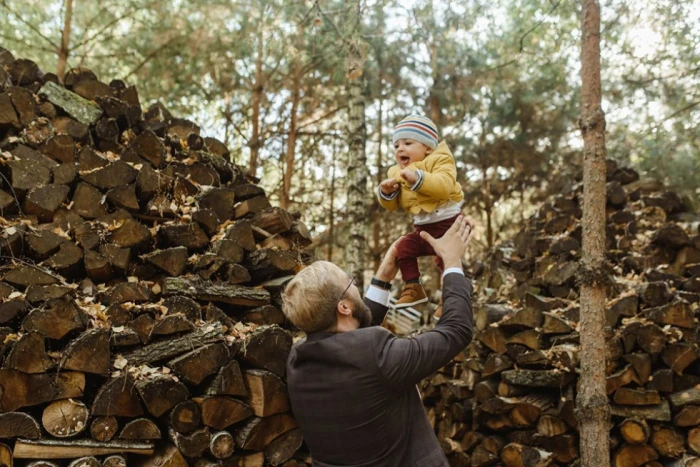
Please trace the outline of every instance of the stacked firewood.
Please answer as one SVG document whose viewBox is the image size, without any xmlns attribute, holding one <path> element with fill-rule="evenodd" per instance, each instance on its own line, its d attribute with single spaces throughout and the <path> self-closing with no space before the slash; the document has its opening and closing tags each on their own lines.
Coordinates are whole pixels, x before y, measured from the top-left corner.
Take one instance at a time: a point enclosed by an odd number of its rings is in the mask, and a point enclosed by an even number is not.
<svg viewBox="0 0 700 467">
<path fill-rule="evenodd" d="M 89 69 L 70 69 L 61 83 L 52 73 L 43 73 L 33 61 L 16 58 L 0 47 L 0 255 L 0 465 L 36 460 L 32 465 L 142 466 L 223 466 L 306 465 L 293 459 L 303 440 L 292 416 L 283 378 L 292 335 L 284 329 L 279 296 L 286 282 L 309 259 L 302 249 L 311 242 L 308 230 L 294 215 L 272 206 L 254 178 L 232 163 L 226 146 L 214 138 L 202 137 L 196 123 L 174 117 L 159 103 L 143 113 L 136 88 L 117 79 L 105 85 Z"/>
<path fill-rule="evenodd" d="M 478 467 L 492 465 L 515 466 L 578 465 L 579 455 L 575 400 L 577 392 L 580 344 L 580 307 L 576 274 L 581 253 L 581 187 L 578 183 L 569 194 L 559 195 L 540 209 L 513 240 L 498 247 L 487 261 L 474 265 L 479 301 L 475 309 L 476 337 L 460 357 L 421 385 L 432 422 L 452 465 Z M 610 264 L 610 279 L 607 283 L 606 330 L 607 349 L 599 356 L 607 362 L 607 391 L 612 412 L 610 439 L 613 465 L 618 467 L 675 465 L 700 466 L 700 327 L 698 322 L 700 299 L 700 216 L 689 212 L 680 198 L 657 181 L 640 178 L 636 171 L 608 164 L 607 203 L 607 258 Z"/>
</svg>

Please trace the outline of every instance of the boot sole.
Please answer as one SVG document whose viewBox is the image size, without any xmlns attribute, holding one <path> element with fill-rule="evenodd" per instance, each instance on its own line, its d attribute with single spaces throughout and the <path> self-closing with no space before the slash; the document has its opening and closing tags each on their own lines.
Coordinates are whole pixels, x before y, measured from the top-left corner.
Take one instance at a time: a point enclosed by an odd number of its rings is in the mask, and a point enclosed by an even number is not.
<svg viewBox="0 0 700 467">
<path fill-rule="evenodd" d="M 400 303 L 402 304 L 396 303 L 394 306 L 395 309 L 401 309 L 410 307 L 419 304 L 424 303 L 428 301 L 428 297 L 412 302 L 408 303 Z"/>
</svg>

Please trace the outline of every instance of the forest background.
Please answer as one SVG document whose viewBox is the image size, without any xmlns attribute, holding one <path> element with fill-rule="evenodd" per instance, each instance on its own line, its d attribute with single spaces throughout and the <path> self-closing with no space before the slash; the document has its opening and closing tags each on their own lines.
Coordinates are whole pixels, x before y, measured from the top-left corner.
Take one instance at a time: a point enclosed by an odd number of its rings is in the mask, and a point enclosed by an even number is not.
<svg viewBox="0 0 700 467">
<path fill-rule="evenodd" d="M 233 160 L 259 177 L 273 204 L 299 211 L 315 237 L 316 256 L 350 268 L 371 271 L 391 241 L 411 228 L 408 215 L 384 212 L 375 201 L 375 188 L 393 162 L 391 130 L 408 113 L 424 114 L 434 120 L 456 157 L 459 181 L 465 190 L 465 212 L 478 226 L 473 248 L 484 251 L 516 232 L 535 208 L 551 194 L 564 191 L 580 180 L 583 145 L 578 124 L 580 112 L 580 4 L 568 0 L 375 0 L 359 1 L 253 0 L 0 0 L 0 44 L 18 57 L 28 58 L 60 76 L 72 67 L 89 67 L 106 83 L 117 77 L 137 85 L 143 106 L 159 101 L 177 116 L 199 123 L 205 136 L 214 136 L 228 144 Z M 695 212 L 700 198 L 700 8 L 694 0 L 603 0 L 601 49 L 604 110 L 606 114 L 608 158 L 666 182 Z"/>
</svg>

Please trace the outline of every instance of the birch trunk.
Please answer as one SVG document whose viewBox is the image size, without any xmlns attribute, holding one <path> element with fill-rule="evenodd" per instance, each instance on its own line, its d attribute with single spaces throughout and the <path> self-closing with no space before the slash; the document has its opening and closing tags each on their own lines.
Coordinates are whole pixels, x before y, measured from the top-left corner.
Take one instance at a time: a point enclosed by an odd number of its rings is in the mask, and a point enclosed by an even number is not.
<svg viewBox="0 0 700 467">
<path fill-rule="evenodd" d="M 354 23 L 354 34 L 350 41 L 347 62 L 347 86 L 349 114 L 347 131 L 348 139 L 348 158 L 347 177 L 348 181 L 347 206 L 347 219 L 349 235 L 349 241 L 345 251 L 345 260 L 348 273 L 355 277 L 357 281 L 358 288 L 363 289 L 363 277 L 365 258 L 367 203 L 369 194 L 367 188 L 368 171 L 366 163 L 365 145 L 366 141 L 366 127 L 363 67 L 363 59 L 360 49 L 361 42 L 360 31 L 360 1 L 356 5 L 356 17 Z"/>
<path fill-rule="evenodd" d="M 303 46 L 304 28 L 302 23 L 297 23 L 297 54 L 295 58 L 295 64 L 292 89 L 292 103 L 289 129 L 287 143 L 287 150 L 285 162 L 285 169 L 282 188 L 283 192 L 280 198 L 282 208 L 288 209 L 291 201 L 291 187 L 292 175 L 294 171 L 295 153 L 296 146 L 298 118 L 297 114 L 300 97 L 300 92 L 302 72 L 302 54 Z"/>
<path fill-rule="evenodd" d="M 581 433 L 580 442 L 582 467 L 605 467 L 610 465 L 609 440 L 609 426 L 610 410 L 606 394 L 605 359 L 600 357 L 606 354 L 604 331 L 604 309 L 606 296 L 603 281 L 605 277 L 604 259 L 605 247 L 605 204 L 606 200 L 605 183 L 606 176 L 605 117 L 601 107 L 600 59 L 600 8 L 597 0 L 583 0 L 581 21 L 582 33 L 581 64 L 582 92 L 580 127 L 584 143 L 584 166 L 583 233 L 583 253 L 581 265 L 581 374 L 580 391 L 577 398 L 577 416 Z"/>
<path fill-rule="evenodd" d="M 264 87 L 263 79 L 264 43 L 264 31 L 262 18 L 261 16 L 259 34 L 258 33 L 257 52 L 255 74 L 255 80 L 253 88 L 252 105 L 252 133 L 250 141 L 250 147 L 251 153 L 249 165 L 249 171 L 254 177 L 257 169 L 259 158 L 259 150 L 261 146 L 260 135 L 260 112 Z M 261 15 L 265 13 L 261 11 Z"/>
</svg>

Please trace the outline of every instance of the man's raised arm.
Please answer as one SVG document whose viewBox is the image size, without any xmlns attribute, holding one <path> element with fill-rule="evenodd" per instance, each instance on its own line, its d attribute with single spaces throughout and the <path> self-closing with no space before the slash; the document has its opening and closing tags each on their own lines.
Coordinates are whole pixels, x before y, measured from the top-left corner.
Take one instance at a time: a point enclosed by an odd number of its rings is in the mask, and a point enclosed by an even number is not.
<svg viewBox="0 0 700 467">
<path fill-rule="evenodd" d="M 377 357 L 377 365 L 388 381 L 398 389 L 414 385 L 446 364 L 468 345 L 473 336 L 472 297 L 472 284 L 464 275 L 461 266 L 461 259 L 465 252 L 471 234 L 471 226 L 467 220 L 460 216 L 442 238 L 436 240 L 423 231 L 421 236 L 432 245 L 435 251 L 443 260 L 446 268 L 443 274 L 443 314 L 437 326 L 432 330 L 413 338 L 398 338 L 389 332 L 376 334 L 374 343 Z"/>
</svg>

